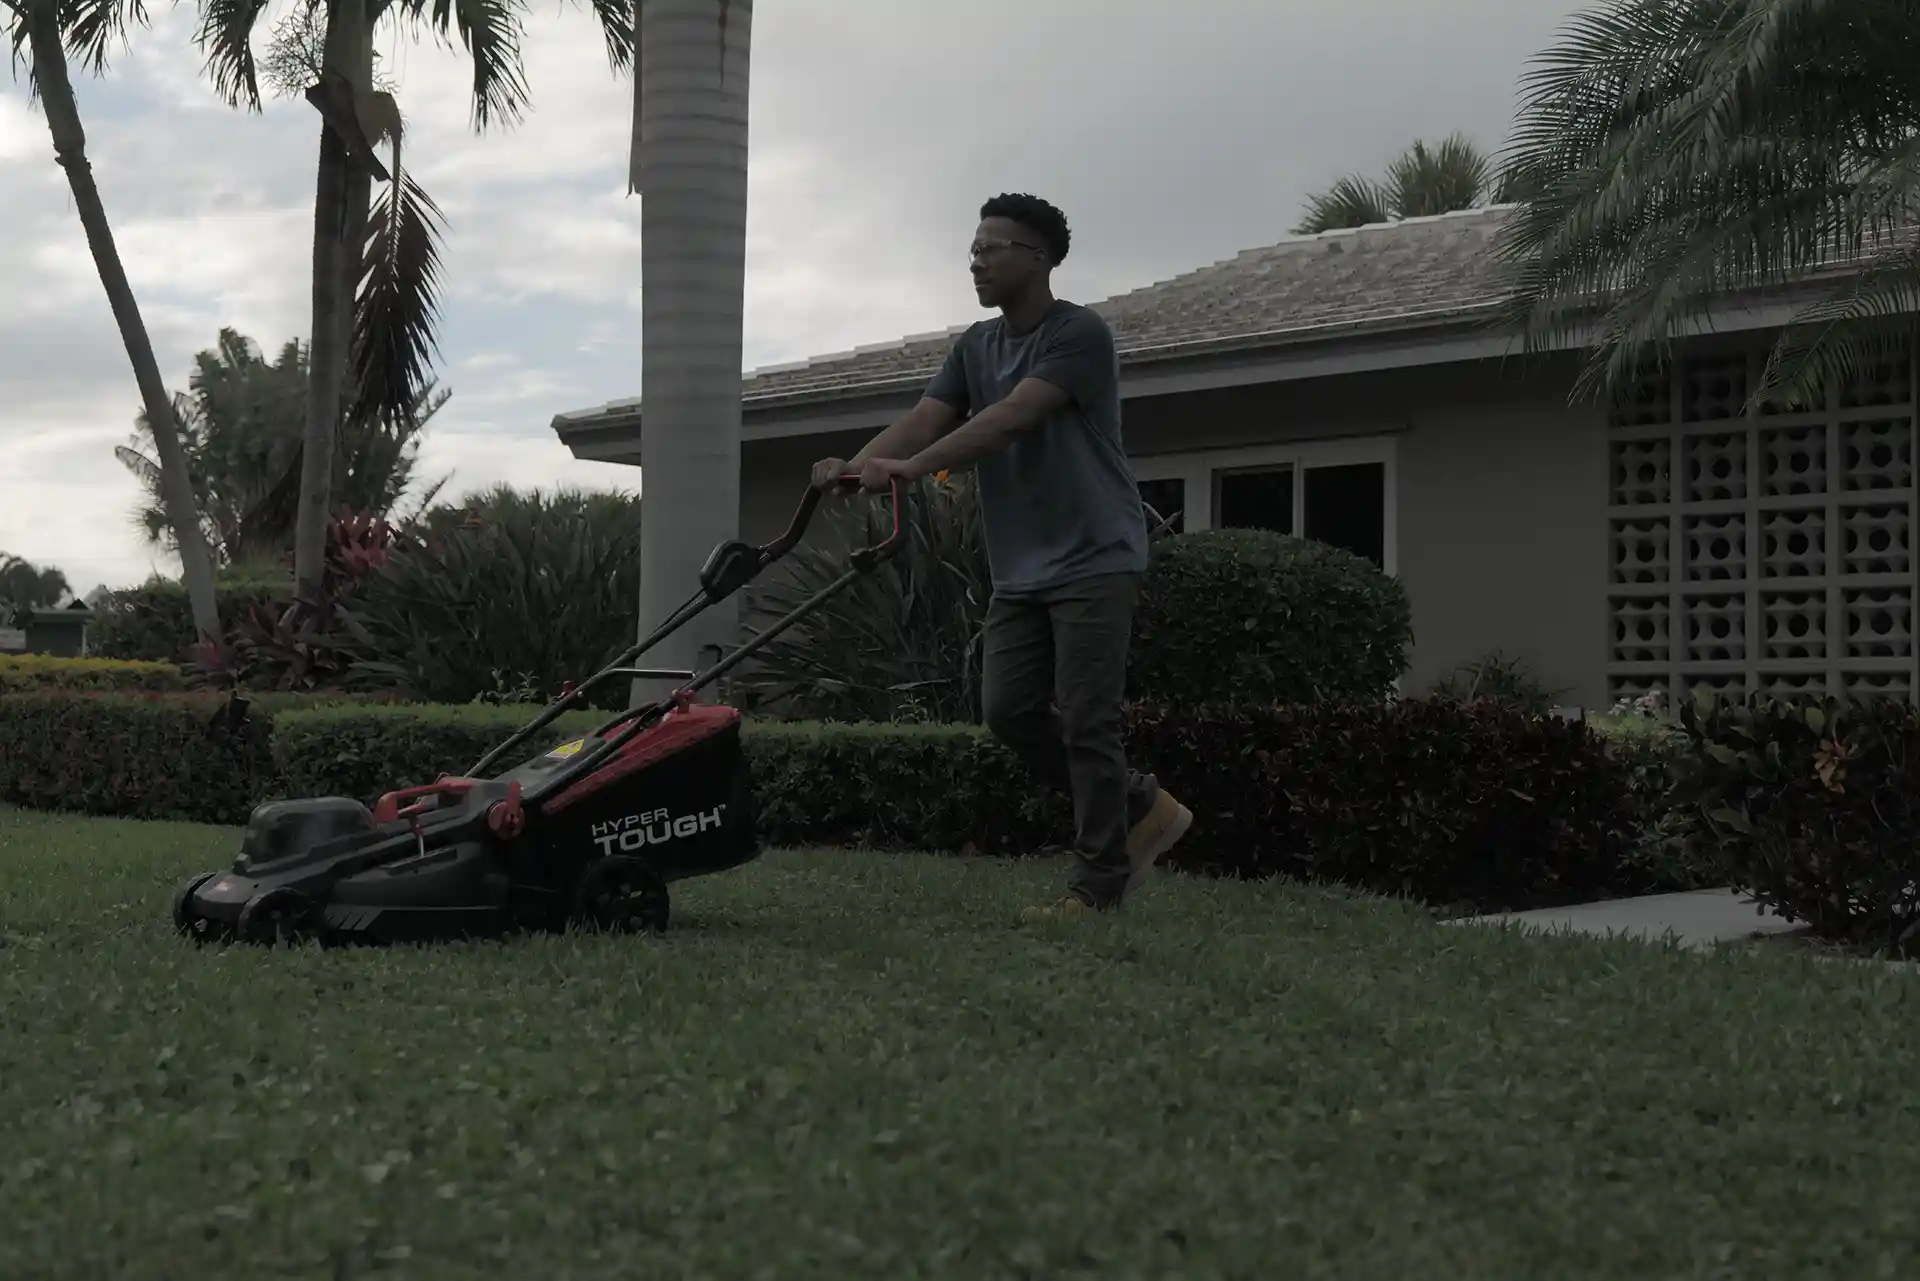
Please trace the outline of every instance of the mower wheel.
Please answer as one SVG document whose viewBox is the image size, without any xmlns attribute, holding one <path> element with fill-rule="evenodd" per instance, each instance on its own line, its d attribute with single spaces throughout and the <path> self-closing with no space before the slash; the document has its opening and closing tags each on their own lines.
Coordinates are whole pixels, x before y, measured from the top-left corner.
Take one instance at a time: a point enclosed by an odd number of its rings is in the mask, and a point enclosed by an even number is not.
<svg viewBox="0 0 1920 1281">
<path fill-rule="evenodd" d="M 216 931 L 216 923 L 195 910 L 192 900 L 193 896 L 201 886 L 216 876 L 217 872 L 203 872 L 187 880 L 174 893 L 172 908 L 173 921 L 177 932 L 198 942 L 207 942 Z"/>
<path fill-rule="evenodd" d="M 296 889 L 278 887 L 255 895 L 244 905 L 236 924 L 236 934 L 244 942 L 269 945 L 279 942 L 296 943 L 311 935 L 317 922 L 317 914 L 310 899 Z"/>
<path fill-rule="evenodd" d="M 577 924 L 612 933 L 664 932 L 669 925 L 670 897 L 666 881 L 646 861 L 629 856 L 611 855 L 595 860 L 582 872 L 573 894 L 572 917 Z"/>
</svg>

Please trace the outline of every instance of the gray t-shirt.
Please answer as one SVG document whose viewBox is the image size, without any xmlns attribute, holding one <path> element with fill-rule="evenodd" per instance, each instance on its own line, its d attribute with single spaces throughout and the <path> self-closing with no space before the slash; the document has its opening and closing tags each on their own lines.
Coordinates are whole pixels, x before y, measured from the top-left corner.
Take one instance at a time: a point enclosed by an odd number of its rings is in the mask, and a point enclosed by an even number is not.
<svg viewBox="0 0 1920 1281">
<path fill-rule="evenodd" d="M 961 335 L 925 392 L 971 417 L 1007 396 L 1026 376 L 1040 377 L 1070 393 L 1068 404 L 1006 448 L 977 460 L 974 465 L 995 592 L 1004 595 L 1030 594 L 1096 575 L 1143 572 L 1147 564 L 1147 528 L 1137 484 L 1122 441 L 1117 352 L 1109 327 L 1096 311 L 1057 300 L 1036 327 L 1025 333 L 1011 333 L 1004 316 L 977 322 Z"/>
</svg>

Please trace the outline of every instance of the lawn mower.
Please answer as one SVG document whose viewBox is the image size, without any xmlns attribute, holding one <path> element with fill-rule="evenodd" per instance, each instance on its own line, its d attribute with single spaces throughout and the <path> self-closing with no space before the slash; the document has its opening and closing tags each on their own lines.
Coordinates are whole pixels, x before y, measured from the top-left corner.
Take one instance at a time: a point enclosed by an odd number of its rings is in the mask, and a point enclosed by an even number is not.
<svg viewBox="0 0 1920 1281">
<path fill-rule="evenodd" d="M 758 546 L 732 540 L 715 547 L 699 574 L 700 589 L 659 627 L 578 686 L 567 685 L 556 700 L 462 774 L 386 792 L 370 807 L 358 798 L 327 796 L 266 802 L 253 809 L 231 869 L 194 876 L 175 893 L 172 916 L 179 932 L 199 941 L 431 942 L 581 926 L 619 932 L 665 930 L 669 920 L 669 884 L 741 866 L 759 853 L 752 790 L 735 708 L 698 702 L 697 695 L 894 553 L 902 540 L 898 481 L 892 487 L 892 531 L 886 538 L 852 551 L 847 568 L 828 585 L 701 672 L 634 667 L 635 660 L 707 609 L 743 588 L 800 542 L 822 496 L 811 486 L 785 534 Z M 667 696 L 620 713 L 592 732 L 502 771 L 500 763 L 607 680 L 678 681 Z M 840 488 L 856 489 L 857 477 L 842 477 Z"/>
</svg>

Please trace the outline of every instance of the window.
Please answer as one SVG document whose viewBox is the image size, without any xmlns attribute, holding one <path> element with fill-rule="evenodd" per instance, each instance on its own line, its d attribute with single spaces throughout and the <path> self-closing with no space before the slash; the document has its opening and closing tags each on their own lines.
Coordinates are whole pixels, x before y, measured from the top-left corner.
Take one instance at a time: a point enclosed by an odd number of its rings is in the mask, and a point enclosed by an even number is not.
<svg viewBox="0 0 1920 1281">
<path fill-rule="evenodd" d="M 1184 508 L 1176 529 L 1249 528 L 1299 535 L 1340 547 L 1367 558 L 1390 574 L 1397 573 L 1396 444 L 1394 437 L 1373 437 L 1147 457 L 1134 462 L 1142 497 L 1164 517 Z"/>
<path fill-rule="evenodd" d="M 1214 522 L 1215 527 L 1258 529 L 1290 534 L 1294 527 L 1294 470 L 1290 466 L 1214 473 Z"/>
<path fill-rule="evenodd" d="M 1305 537 L 1327 543 L 1371 560 L 1377 566 L 1384 566 L 1385 538 L 1385 465 L 1377 462 L 1307 467 L 1303 475 Z"/>
</svg>

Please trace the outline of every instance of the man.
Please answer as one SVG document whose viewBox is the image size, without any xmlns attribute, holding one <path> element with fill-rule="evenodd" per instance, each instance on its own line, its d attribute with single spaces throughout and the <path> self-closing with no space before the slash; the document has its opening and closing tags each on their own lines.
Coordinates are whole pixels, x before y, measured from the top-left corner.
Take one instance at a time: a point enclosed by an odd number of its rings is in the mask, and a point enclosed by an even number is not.
<svg viewBox="0 0 1920 1281">
<path fill-rule="evenodd" d="M 1069 250 L 1070 232 L 1063 213 L 1037 196 L 1000 194 L 984 203 L 969 255 L 976 297 L 1000 316 L 975 323 L 960 337 L 914 409 L 873 438 L 852 460 L 826 459 L 815 466 L 812 483 L 823 489 L 855 471 L 868 492 L 964 466 L 975 468 L 994 590 L 984 629 L 983 707 L 987 724 L 1046 783 L 1072 795 L 1076 861 L 1065 898 L 1024 912 L 1025 919 L 1074 918 L 1115 907 L 1146 870 L 1188 830 L 1193 815 L 1149 777 L 1128 770 L 1124 751 L 1122 711 L 1134 608 L 1148 553 L 1145 514 L 1122 441 L 1117 357 L 1111 331 L 1096 312 L 1052 296 L 1050 275 Z"/>
</svg>

